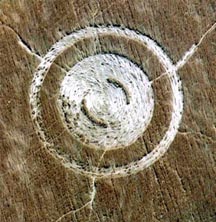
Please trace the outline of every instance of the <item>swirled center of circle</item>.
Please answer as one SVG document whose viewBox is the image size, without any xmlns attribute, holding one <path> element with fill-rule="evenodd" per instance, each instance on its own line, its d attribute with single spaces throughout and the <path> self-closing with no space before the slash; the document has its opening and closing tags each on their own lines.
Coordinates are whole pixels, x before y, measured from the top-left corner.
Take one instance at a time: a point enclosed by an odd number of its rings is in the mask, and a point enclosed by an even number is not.
<svg viewBox="0 0 216 222">
<path fill-rule="evenodd" d="M 152 118 L 154 105 L 153 90 L 146 74 L 135 64 L 126 58 L 112 54 L 99 54 L 86 58 L 74 65 L 64 78 L 61 84 L 60 91 L 59 103 L 64 122 L 71 133 L 74 137 L 83 143 L 101 149 L 109 149 L 123 147 L 127 146 L 133 143 L 138 137 L 142 135 Z"/>
</svg>

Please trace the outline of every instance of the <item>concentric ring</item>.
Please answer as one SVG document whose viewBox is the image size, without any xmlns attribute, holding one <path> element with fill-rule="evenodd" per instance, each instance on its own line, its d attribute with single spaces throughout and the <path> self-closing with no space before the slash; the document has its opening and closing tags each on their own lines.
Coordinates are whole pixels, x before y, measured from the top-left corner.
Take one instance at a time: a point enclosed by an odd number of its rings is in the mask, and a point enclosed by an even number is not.
<svg viewBox="0 0 216 222">
<path fill-rule="evenodd" d="M 49 150 L 62 161 L 65 166 L 83 174 L 99 177 L 110 177 L 108 176 L 118 177 L 125 176 L 129 174 L 136 173 L 150 166 L 162 156 L 167 150 L 174 139 L 178 129 L 181 120 L 183 108 L 183 98 L 181 82 L 177 74 L 176 69 L 171 60 L 158 45 L 155 41 L 144 35 L 128 29 L 122 29 L 118 27 L 89 27 L 73 33 L 65 37 L 55 44 L 43 59 L 34 75 L 34 76 L 30 91 L 30 102 L 32 110 L 31 114 L 35 124 L 36 128 L 41 139 Z M 155 146 L 154 150 L 149 153 L 138 160 L 123 166 L 105 169 L 105 168 L 92 167 L 91 171 L 85 169 L 74 161 L 70 162 L 66 160 L 63 156 L 53 152 L 56 149 L 47 141 L 46 134 L 43 129 L 43 119 L 41 113 L 40 102 L 41 104 L 40 96 L 40 92 L 44 79 L 52 64 L 59 55 L 67 49 L 74 45 L 78 40 L 92 37 L 96 37 L 102 34 L 110 34 L 116 37 L 123 37 L 133 41 L 136 41 L 144 45 L 156 56 L 168 75 L 171 87 L 172 95 L 172 111 L 170 123 L 168 129 L 160 142 Z"/>
</svg>

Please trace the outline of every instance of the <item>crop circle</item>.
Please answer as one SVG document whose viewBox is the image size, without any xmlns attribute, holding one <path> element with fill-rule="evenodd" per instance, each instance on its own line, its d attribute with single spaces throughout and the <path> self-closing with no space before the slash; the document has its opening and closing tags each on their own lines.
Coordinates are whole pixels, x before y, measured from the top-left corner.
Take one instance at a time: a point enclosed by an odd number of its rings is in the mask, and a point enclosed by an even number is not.
<svg viewBox="0 0 216 222">
<path fill-rule="evenodd" d="M 167 150 L 173 141 L 178 130 L 182 115 L 183 107 L 183 97 L 181 83 L 175 68 L 171 60 L 157 43 L 148 37 L 132 30 L 115 27 L 89 27 L 77 31 L 67 36 L 55 43 L 51 49 L 42 60 L 34 75 L 30 91 L 31 115 L 40 138 L 47 148 L 67 167 L 77 172 L 88 176 L 105 177 L 119 177 L 138 172 L 150 166 L 162 156 Z M 135 41 L 145 46 L 153 55 L 157 57 L 159 62 L 163 67 L 169 79 L 172 97 L 171 102 L 172 109 L 171 116 L 168 128 L 163 137 L 151 152 L 139 159 L 122 166 L 119 166 L 114 168 L 92 167 L 91 170 L 87 170 L 74 160 L 69 161 L 60 154 L 53 152 L 55 149 L 49 141 L 43 126 L 43 118 L 41 114 L 41 99 L 40 92 L 45 78 L 51 66 L 59 55 L 71 47 L 78 41 L 85 38 L 94 37 L 107 34 L 112 35 L 116 38 L 124 37 L 131 41 Z M 64 116 L 63 120 L 73 135 L 78 138 L 80 134 L 84 138 L 83 142 L 91 145 L 96 148 L 111 149 L 115 147 L 127 146 L 139 137 L 151 121 L 154 103 L 152 90 L 144 71 L 141 70 L 131 61 L 111 53 L 102 55 L 100 54 L 89 57 L 78 63 L 68 72 L 62 83 L 58 100 L 61 111 Z M 127 111 L 127 105 L 131 120 L 124 121 L 119 111 L 123 106 Z M 108 141 L 104 134 L 110 127 L 111 131 L 111 140 Z M 119 121 L 118 130 L 111 127 L 112 119 L 114 119 L 114 124 Z M 101 68 L 101 63 L 107 63 L 102 71 L 96 72 L 97 67 Z M 69 88 L 80 89 L 77 96 L 73 90 L 70 92 Z M 78 105 L 79 109 L 76 114 L 71 107 Z M 121 105 L 114 107 L 115 95 L 117 95 L 116 100 Z M 102 136 L 92 136 L 94 133 L 101 133 Z M 122 63 L 131 68 L 121 68 Z M 86 83 L 87 85 L 86 90 L 80 90 Z M 82 115 L 75 121 L 75 114 Z M 106 114 L 112 106 L 110 116 Z M 88 102 L 95 97 L 95 103 Z M 111 76 L 110 72 L 113 68 L 115 72 Z M 81 73 L 85 64 L 84 74 Z M 75 123 L 81 127 L 75 128 Z M 100 86 L 97 88 L 97 79 Z M 84 131 L 89 127 L 89 132 Z M 96 127 L 95 132 L 92 127 Z M 126 130 L 126 135 L 122 132 Z M 131 131 L 136 132 L 131 135 Z M 117 118 L 114 114 L 118 113 Z M 115 141 L 114 136 L 118 137 Z M 95 92 L 99 89 L 99 92 Z M 77 97 L 77 100 L 73 99 Z M 135 120 L 134 124 L 132 120 Z"/>
</svg>

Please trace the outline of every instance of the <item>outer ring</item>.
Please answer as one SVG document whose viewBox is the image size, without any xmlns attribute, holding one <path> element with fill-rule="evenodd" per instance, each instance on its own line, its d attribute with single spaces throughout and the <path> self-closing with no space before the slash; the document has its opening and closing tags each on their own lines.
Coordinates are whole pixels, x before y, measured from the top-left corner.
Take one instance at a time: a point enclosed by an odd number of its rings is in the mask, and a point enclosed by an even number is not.
<svg viewBox="0 0 216 222">
<path fill-rule="evenodd" d="M 183 109 L 183 96 L 181 82 L 177 74 L 176 68 L 171 60 L 164 52 L 155 41 L 144 35 L 128 29 L 122 29 L 118 27 L 87 27 L 89 28 L 82 29 L 72 33 L 55 43 L 48 53 L 43 58 L 34 75 L 30 90 L 30 95 L 31 115 L 39 135 L 43 143 L 52 154 L 60 159 L 64 166 L 87 176 L 104 177 L 121 177 L 136 173 L 148 167 L 156 162 L 161 157 L 165 154 L 176 135 L 181 121 Z M 172 111 L 171 120 L 168 129 L 159 144 L 149 153 L 141 158 L 140 160 L 132 162 L 126 165 L 112 169 L 107 169 L 96 167 L 92 168 L 92 171 L 88 171 L 82 168 L 75 161 L 69 162 L 63 157 L 56 153 L 52 145 L 47 142 L 45 133 L 42 128 L 43 124 L 40 106 L 40 90 L 46 75 L 55 59 L 65 50 L 81 39 L 92 37 L 96 38 L 98 34 L 110 34 L 119 37 L 125 37 L 145 45 L 158 59 L 168 74 L 171 86 L 172 94 Z"/>
</svg>

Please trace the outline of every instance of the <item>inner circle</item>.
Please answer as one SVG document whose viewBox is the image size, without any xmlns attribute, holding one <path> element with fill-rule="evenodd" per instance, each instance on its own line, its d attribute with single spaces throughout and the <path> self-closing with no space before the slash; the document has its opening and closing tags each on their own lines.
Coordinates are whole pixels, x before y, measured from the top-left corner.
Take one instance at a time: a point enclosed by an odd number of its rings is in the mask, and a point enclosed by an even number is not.
<svg viewBox="0 0 216 222">
<path fill-rule="evenodd" d="M 85 144 L 102 149 L 110 149 L 128 146 L 134 142 L 138 137 L 142 135 L 152 118 L 154 105 L 153 90 L 146 74 L 135 64 L 125 57 L 113 54 L 97 54 L 99 55 L 90 56 L 86 58 L 74 65 L 64 78 L 61 84 L 60 91 L 60 95 L 58 100 L 63 121 L 73 136 L 78 140 Z"/>
</svg>

